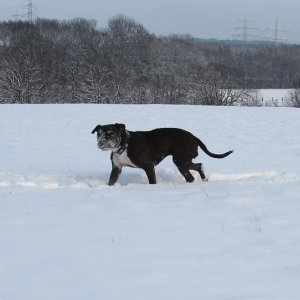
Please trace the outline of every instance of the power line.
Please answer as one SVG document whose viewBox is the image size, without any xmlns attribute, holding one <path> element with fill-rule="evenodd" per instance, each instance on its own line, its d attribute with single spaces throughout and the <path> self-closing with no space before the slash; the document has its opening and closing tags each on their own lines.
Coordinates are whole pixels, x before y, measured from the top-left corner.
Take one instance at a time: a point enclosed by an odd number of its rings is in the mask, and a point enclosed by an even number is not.
<svg viewBox="0 0 300 300">
<path fill-rule="evenodd" d="M 250 27 L 249 28 L 248 23 L 253 21 L 246 20 L 248 19 L 245 15 L 244 20 L 240 20 L 237 22 L 243 22 L 243 26 L 234 28 L 236 30 L 242 30 L 242 32 L 238 34 L 232 35 L 232 37 L 240 37 L 244 43 L 245 46 L 247 46 L 249 36 L 250 37 L 256 37 L 256 38 L 268 41 L 274 41 L 275 47 L 278 48 L 281 42 L 284 41 L 288 42 L 289 40 L 291 43 L 291 40 L 285 39 L 280 36 L 280 32 L 299 34 L 300 33 L 296 32 L 285 30 L 279 28 L 279 19 L 280 18 L 276 17 L 275 22 L 275 27 L 273 28 L 259 29 L 254 27 Z M 249 30 L 255 30 L 261 33 L 264 36 L 258 35 L 249 34 Z M 264 35 L 267 34 L 262 32 L 270 31 L 271 29 L 274 33 L 270 36 L 266 36 Z"/>
</svg>

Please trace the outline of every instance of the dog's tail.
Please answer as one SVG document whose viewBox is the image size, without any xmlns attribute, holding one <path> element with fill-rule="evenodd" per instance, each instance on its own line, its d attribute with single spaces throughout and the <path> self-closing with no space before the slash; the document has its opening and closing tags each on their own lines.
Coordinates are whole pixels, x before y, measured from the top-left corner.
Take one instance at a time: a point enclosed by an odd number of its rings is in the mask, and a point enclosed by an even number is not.
<svg viewBox="0 0 300 300">
<path fill-rule="evenodd" d="M 229 155 L 235 151 L 233 150 L 232 150 L 222 154 L 217 154 L 211 153 L 200 139 L 198 139 L 198 144 L 199 146 L 204 152 L 205 153 L 209 156 L 215 158 L 224 158 L 228 156 Z"/>
</svg>

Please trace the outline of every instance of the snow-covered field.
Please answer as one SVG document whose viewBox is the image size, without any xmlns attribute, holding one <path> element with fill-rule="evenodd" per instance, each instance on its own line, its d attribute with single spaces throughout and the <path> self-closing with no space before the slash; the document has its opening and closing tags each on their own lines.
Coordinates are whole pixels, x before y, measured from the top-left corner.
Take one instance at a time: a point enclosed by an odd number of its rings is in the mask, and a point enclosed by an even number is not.
<svg viewBox="0 0 300 300">
<path fill-rule="evenodd" d="M 205 107 L 201 106 L 115 105 L 0 105 L 0 300 L 7 300 L 214 300 L 253 300 L 300 299 L 300 110 L 291 108 Z M 196 161 L 203 163 L 209 182 L 202 182 L 197 173 L 195 183 L 186 184 L 169 157 L 157 167 L 158 185 L 148 185 L 144 171 L 125 167 L 119 181 L 114 187 L 106 186 L 111 167 L 109 152 L 101 152 L 96 145 L 96 137 L 90 133 L 96 124 L 125 123 L 129 130 L 148 130 L 158 127 L 179 127 L 190 131 L 200 138 L 212 152 L 219 153 L 234 149 L 234 154 L 221 160 L 210 158 L 200 150 Z"/>
<path fill-rule="evenodd" d="M 260 89 L 262 90 L 257 90 L 258 92 L 257 96 L 258 102 L 259 103 L 263 106 L 280 106 L 278 107 L 286 106 L 286 99 L 289 95 L 289 92 L 293 90 L 291 89 Z"/>
</svg>

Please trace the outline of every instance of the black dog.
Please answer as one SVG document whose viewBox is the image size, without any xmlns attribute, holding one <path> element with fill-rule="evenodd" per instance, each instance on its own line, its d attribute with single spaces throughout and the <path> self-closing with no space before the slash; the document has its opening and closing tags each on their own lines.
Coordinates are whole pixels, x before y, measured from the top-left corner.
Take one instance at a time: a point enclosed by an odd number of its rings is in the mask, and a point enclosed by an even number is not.
<svg viewBox="0 0 300 300">
<path fill-rule="evenodd" d="M 108 184 L 113 186 L 118 179 L 123 166 L 128 166 L 143 169 L 146 173 L 150 184 L 156 184 L 156 178 L 154 166 L 160 163 L 166 156 L 173 155 L 173 161 L 182 175 L 183 175 L 187 182 L 193 182 L 194 178 L 190 172 L 190 170 L 198 171 L 203 181 L 207 181 L 201 163 L 193 163 L 191 160 L 198 156 L 198 146 L 208 155 L 214 158 L 223 158 L 231 154 L 233 150 L 222 154 L 217 154 L 211 153 L 201 141 L 189 132 L 181 129 L 173 128 L 161 128 L 150 131 L 136 131 L 138 132 L 127 131 L 124 124 L 116 124 L 106 125 L 97 125 L 91 133 L 97 132 L 97 139 L 98 147 L 102 150 L 108 150 L 112 151 L 111 155 L 112 169 Z"/>
</svg>

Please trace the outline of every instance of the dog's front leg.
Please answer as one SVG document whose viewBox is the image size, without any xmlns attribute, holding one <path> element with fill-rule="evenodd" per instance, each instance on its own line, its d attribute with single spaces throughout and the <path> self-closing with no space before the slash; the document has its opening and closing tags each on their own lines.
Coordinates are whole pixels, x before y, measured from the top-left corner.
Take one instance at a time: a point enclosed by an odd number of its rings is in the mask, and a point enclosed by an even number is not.
<svg viewBox="0 0 300 300">
<path fill-rule="evenodd" d="M 149 184 L 156 184 L 156 176 L 155 172 L 154 165 L 150 165 L 143 168 L 146 173 L 147 176 L 149 181 Z"/>
<path fill-rule="evenodd" d="M 110 176 L 108 185 L 110 186 L 114 185 L 117 181 L 121 173 L 122 169 L 123 168 L 119 168 L 113 165 L 112 170 Z"/>
</svg>

